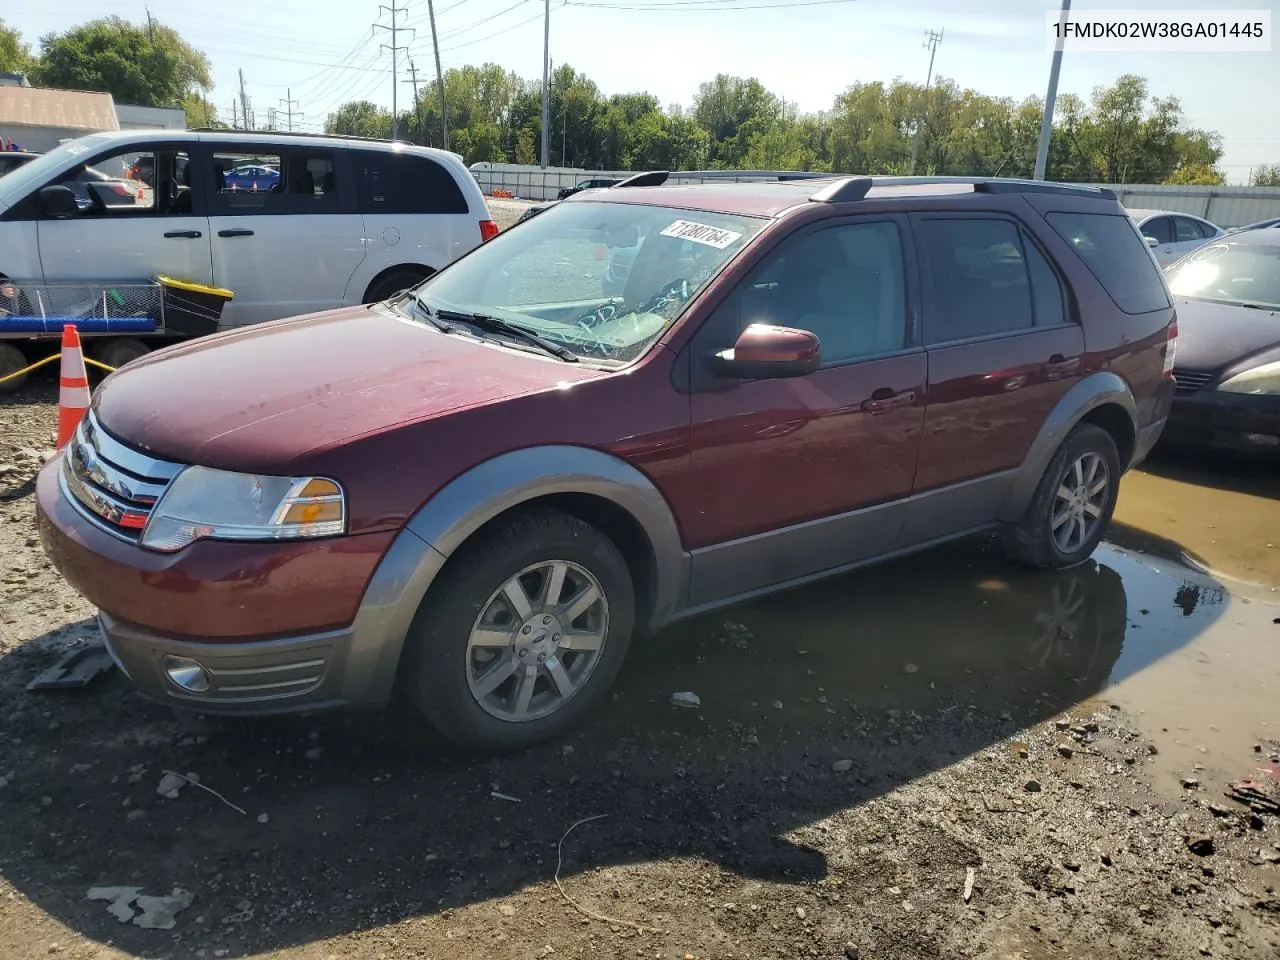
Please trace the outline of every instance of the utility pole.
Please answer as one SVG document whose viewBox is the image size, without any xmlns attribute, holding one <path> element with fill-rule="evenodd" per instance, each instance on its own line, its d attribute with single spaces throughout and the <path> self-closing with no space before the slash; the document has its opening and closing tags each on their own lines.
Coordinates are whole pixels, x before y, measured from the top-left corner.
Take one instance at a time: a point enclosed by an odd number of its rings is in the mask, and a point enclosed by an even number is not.
<svg viewBox="0 0 1280 960">
<path fill-rule="evenodd" d="M 287 88 L 287 97 L 280 100 L 280 104 L 286 108 L 286 118 L 287 128 L 289 132 L 293 132 L 293 124 L 294 108 L 299 102 L 291 97 L 291 88 Z"/>
<path fill-rule="evenodd" d="M 1033 179 L 1038 180 L 1045 179 L 1059 76 L 1065 40 L 1064 33 L 1070 7 L 1070 0 L 1063 0 L 1060 15 L 1047 92 L 1044 106 Z"/>
<path fill-rule="evenodd" d="M 417 129 L 417 133 L 418 139 L 422 139 L 425 146 L 425 138 L 420 113 L 420 101 L 419 88 L 416 71 L 416 64 L 411 58 L 409 61 L 409 67 L 411 74 L 411 79 L 402 82 L 412 84 L 414 100 L 414 118 Z"/>
<path fill-rule="evenodd" d="M 913 141 L 909 173 L 914 176 L 920 139 L 924 123 L 924 114 L 927 109 L 927 100 L 937 47 L 943 39 L 943 32 L 927 31 L 926 36 L 926 41 L 924 46 L 930 50 L 930 60 L 924 92 L 924 105 L 917 117 L 917 125 Z"/>
<path fill-rule="evenodd" d="M 154 21 L 149 11 L 149 7 L 145 7 L 146 12 L 149 40 L 150 42 L 154 43 Z"/>
<path fill-rule="evenodd" d="M 384 11 L 390 14 L 391 24 L 388 26 L 378 23 L 371 25 L 375 36 L 378 29 L 387 30 L 390 34 L 391 44 L 380 44 L 380 50 L 387 50 L 391 53 L 392 65 L 392 107 L 391 140 L 397 139 L 398 129 L 397 82 L 397 60 L 398 52 L 408 48 L 397 44 L 397 35 L 405 31 L 398 26 L 398 16 L 406 12 L 406 8 L 397 6 L 397 0 L 393 0 L 390 6 L 382 5 L 378 8 L 380 12 Z M 411 27 L 408 32 L 415 32 Z"/>
<path fill-rule="evenodd" d="M 231 129 L 234 130 L 239 129 L 238 123 L 237 102 L 236 98 L 233 97 L 232 102 L 232 120 Z"/>
<path fill-rule="evenodd" d="M 550 13 L 550 0 L 545 0 L 544 45 L 544 60 L 541 135 L 541 166 L 545 169 L 549 164 L 550 108 L 550 64 L 549 41 Z"/>
<path fill-rule="evenodd" d="M 245 89 L 243 71 L 242 67 L 239 71 L 241 117 L 245 130 L 253 130 L 253 115 L 250 106 L 250 101 Z"/>
<path fill-rule="evenodd" d="M 449 140 L 447 118 L 447 107 L 444 83 L 434 16 L 433 0 L 428 0 L 428 10 L 436 68 L 438 91 L 440 105 L 443 149 L 449 150 Z"/>
</svg>

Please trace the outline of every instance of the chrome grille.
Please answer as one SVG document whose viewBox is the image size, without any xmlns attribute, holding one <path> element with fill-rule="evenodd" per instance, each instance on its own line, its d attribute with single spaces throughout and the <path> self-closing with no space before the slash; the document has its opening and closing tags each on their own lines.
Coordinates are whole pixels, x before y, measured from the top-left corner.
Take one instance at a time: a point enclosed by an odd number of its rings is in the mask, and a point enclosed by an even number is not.
<svg viewBox="0 0 1280 960">
<path fill-rule="evenodd" d="M 1214 374 L 1195 371 L 1182 370 L 1174 368 L 1175 392 L 1183 394 L 1192 393 L 1202 389 L 1214 378 Z"/>
<path fill-rule="evenodd" d="M 183 465 L 150 457 L 127 446 L 106 434 L 91 411 L 85 417 L 68 445 L 61 475 L 64 494 L 86 517 L 103 529 L 126 540 L 137 541 L 154 505 L 182 469 Z"/>
</svg>

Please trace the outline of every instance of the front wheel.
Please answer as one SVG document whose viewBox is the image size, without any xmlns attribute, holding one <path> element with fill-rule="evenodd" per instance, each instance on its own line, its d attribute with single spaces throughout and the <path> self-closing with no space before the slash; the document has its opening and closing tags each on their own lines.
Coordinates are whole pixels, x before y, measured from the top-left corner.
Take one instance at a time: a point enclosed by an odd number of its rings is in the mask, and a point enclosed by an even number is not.
<svg viewBox="0 0 1280 960">
<path fill-rule="evenodd" d="M 635 620 L 634 588 L 626 562 L 608 536 L 572 515 L 548 508 L 519 513 L 464 545 L 428 593 L 409 633 L 400 679 L 403 689 L 432 726 L 451 742 L 467 749 L 489 752 L 525 747 L 555 736 L 578 724 L 599 702 L 620 672 Z"/>
<path fill-rule="evenodd" d="M 1121 471 L 1116 445 L 1110 434 L 1098 426 L 1086 423 L 1077 425 L 1068 435 L 1050 462 L 1021 521 L 1007 530 L 1006 545 L 1011 557 L 1031 566 L 1046 569 L 1061 569 L 1079 564 L 1088 558 L 1106 533 L 1116 505 Z"/>
</svg>

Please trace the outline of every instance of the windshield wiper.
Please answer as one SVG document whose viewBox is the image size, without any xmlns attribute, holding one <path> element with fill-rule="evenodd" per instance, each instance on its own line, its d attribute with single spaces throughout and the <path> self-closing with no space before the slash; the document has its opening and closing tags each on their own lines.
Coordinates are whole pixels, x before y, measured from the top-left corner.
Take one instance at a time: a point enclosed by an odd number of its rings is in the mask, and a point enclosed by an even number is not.
<svg viewBox="0 0 1280 960">
<path fill-rule="evenodd" d="M 524 327 L 496 317 L 484 314 L 442 309 L 436 309 L 433 315 L 440 321 L 453 321 L 471 324 L 483 330 L 505 334 L 514 338 L 536 346 L 545 352 L 567 362 L 578 363 L 580 358 L 574 352 L 563 346 L 542 337 Z"/>
<path fill-rule="evenodd" d="M 409 299 L 433 326 L 444 333 L 455 333 L 455 328 L 430 307 L 419 295 L 406 290 L 399 299 Z"/>
</svg>

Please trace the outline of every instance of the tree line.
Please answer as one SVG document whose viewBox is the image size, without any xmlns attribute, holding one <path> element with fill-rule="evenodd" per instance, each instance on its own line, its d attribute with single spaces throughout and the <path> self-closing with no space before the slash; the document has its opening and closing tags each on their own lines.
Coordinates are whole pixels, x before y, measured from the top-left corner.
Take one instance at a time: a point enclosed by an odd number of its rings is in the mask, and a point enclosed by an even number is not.
<svg viewBox="0 0 1280 960">
<path fill-rule="evenodd" d="M 700 85 L 688 106 L 662 104 L 648 92 L 605 95 L 590 78 L 566 64 L 555 69 L 550 84 L 551 120 L 547 147 L 551 165 L 606 170 L 679 169 L 786 169 L 830 172 L 1031 177 L 1044 105 L 1039 97 L 994 97 L 939 77 L 929 88 L 903 80 L 856 82 L 836 96 L 829 110 L 805 114 L 754 79 L 721 75 Z M 1069 94 L 1058 97 L 1047 167 L 1048 179 L 1071 182 L 1222 184 L 1220 134 L 1187 126 L 1178 98 L 1153 94 L 1145 78 L 1126 74 L 1086 99 Z M 138 24 L 109 16 L 40 38 L 38 53 L 0 20 L 0 72 L 23 71 L 34 85 L 109 92 L 120 102 L 185 108 L 191 126 L 224 126 L 206 99 L 211 86 L 208 58 L 173 30 L 154 21 Z M 448 70 L 444 77 L 448 147 L 470 162 L 537 163 L 541 152 L 541 84 L 489 63 Z M 424 83 L 412 105 L 395 119 L 398 137 L 429 146 L 445 146 L 436 83 Z M 329 133 L 386 138 L 392 134 L 391 111 L 368 101 L 347 102 L 327 117 L 324 129 Z M 1280 185 L 1280 163 L 1254 169 L 1254 185 Z"/>
</svg>

